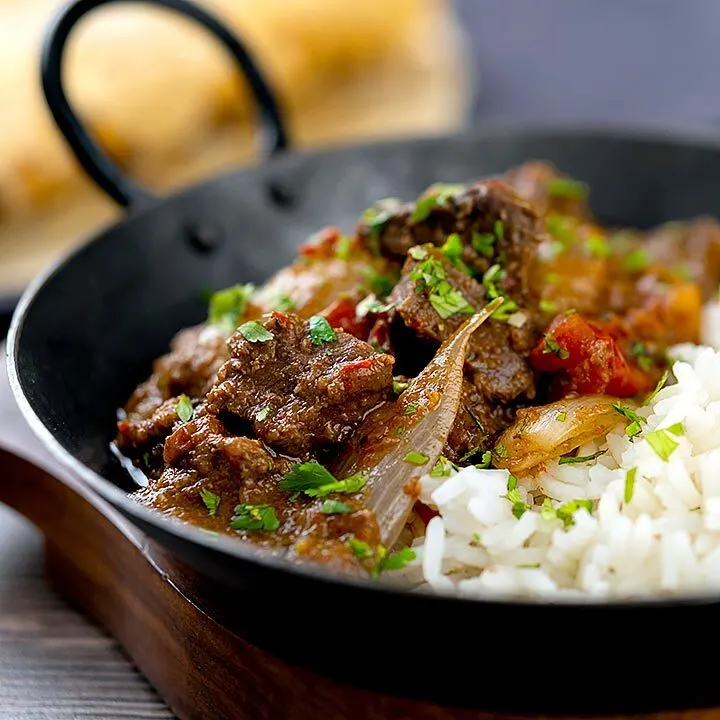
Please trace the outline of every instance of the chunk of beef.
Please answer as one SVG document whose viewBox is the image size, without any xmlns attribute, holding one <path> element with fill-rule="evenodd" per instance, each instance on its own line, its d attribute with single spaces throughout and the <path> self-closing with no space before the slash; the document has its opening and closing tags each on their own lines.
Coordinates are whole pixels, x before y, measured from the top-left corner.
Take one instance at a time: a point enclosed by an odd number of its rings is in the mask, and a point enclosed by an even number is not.
<svg viewBox="0 0 720 720">
<path fill-rule="evenodd" d="M 644 238 L 643 247 L 653 261 L 671 268 L 675 268 L 685 275 L 685 279 L 697 282 L 701 288 L 703 300 L 706 301 L 717 296 L 720 273 L 720 221 L 709 217 L 701 217 L 692 221 L 687 222 L 669 223 L 649 231 Z"/>
<path fill-rule="evenodd" d="M 165 468 L 159 477 L 151 480 L 148 486 L 136 492 L 135 497 L 139 502 L 196 525 L 220 532 L 234 534 L 254 543 L 299 557 L 307 557 L 328 563 L 360 567 L 345 543 L 350 534 L 374 544 L 378 543 L 378 528 L 373 516 L 353 497 L 343 496 L 342 501 L 354 511 L 340 515 L 330 515 L 320 512 L 323 500 L 301 496 L 281 489 L 278 481 L 292 468 L 289 460 L 275 454 L 258 440 L 232 435 L 221 421 L 211 415 L 203 415 L 178 426 L 165 442 L 164 452 Z M 278 520 L 267 528 L 251 529 L 235 529 L 230 525 L 239 505 L 243 511 L 268 511 Z"/>
<path fill-rule="evenodd" d="M 545 233 L 544 225 L 530 205 L 501 182 L 493 181 L 470 185 L 453 195 L 446 196 L 431 188 L 424 197 L 434 194 L 441 199 L 419 219 L 414 219 L 413 214 L 424 200 L 399 206 L 379 228 L 366 220 L 360 221 L 356 234 L 369 245 L 376 239 L 382 252 L 389 257 L 403 260 L 409 249 L 415 245 L 430 243 L 441 247 L 454 232 L 464 241 L 462 260 L 477 276 L 482 276 L 492 264 L 499 263 L 507 274 L 506 290 L 523 308 L 532 304 L 528 274 L 531 262 Z"/>
<path fill-rule="evenodd" d="M 192 399 L 200 399 L 214 383 L 218 369 L 230 357 L 225 335 L 219 330 L 211 326 L 202 325 L 180 331 L 172 341 L 169 353 L 154 361 L 152 375 L 135 390 L 125 407 L 129 421 L 148 420 L 165 401 L 185 393 Z"/>
<path fill-rule="evenodd" d="M 256 436 L 270 446 L 297 457 L 305 457 L 343 441 L 360 422 L 368 411 L 386 399 L 391 392 L 393 357 L 375 351 L 371 346 L 340 330 L 336 330 L 336 339 L 314 343 L 310 333 L 310 323 L 295 315 L 275 312 L 264 321 L 264 326 L 274 337 L 264 342 L 250 342 L 237 332 L 230 340 L 231 357 L 219 371 L 217 384 L 207 394 L 207 410 L 212 414 L 231 413 L 249 422 Z"/>
<path fill-rule="evenodd" d="M 466 378 L 463 382 L 463 391 L 461 404 L 444 451 L 445 455 L 453 462 L 479 462 L 483 452 L 492 449 L 494 438 L 512 423 L 515 413 L 514 405 L 504 405 L 490 401 Z"/>
<path fill-rule="evenodd" d="M 539 215 L 544 216 L 551 214 L 570 216 L 584 222 L 592 223 L 593 217 L 587 202 L 587 190 L 585 186 L 560 173 L 551 163 L 544 161 L 531 161 L 509 170 L 500 178 L 520 197 L 530 203 Z"/>
</svg>

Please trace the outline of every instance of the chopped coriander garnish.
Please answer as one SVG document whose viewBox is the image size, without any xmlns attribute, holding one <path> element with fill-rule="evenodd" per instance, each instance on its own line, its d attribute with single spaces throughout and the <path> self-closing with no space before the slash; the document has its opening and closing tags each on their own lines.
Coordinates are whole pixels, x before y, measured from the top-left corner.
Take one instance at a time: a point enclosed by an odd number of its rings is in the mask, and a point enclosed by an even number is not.
<svg viewBox="0 0 720 720">
<path fill-rule="evenodd" d="M 512 504 L 512 512 L 513 516 L 519 520 L 525 513 L 530 508 L 524 501 L 520 501 Z"/>
<path fill-rule="evenodd" d="M 496 456 L 502 459 L 508 459 L 508 452 L 503 443 L 497 443 L 494 448 L 493 451 Z"/>
<path fill-rule="evenodd" d="M 592 501 L 585 499 L 577 499 L 566 503 L 556 509 L 556 516 L 561 520 L 562 520 L 566 530 L 567 529 L 574 524 L 574 516 L 577 511 L 584 508 L 588 513 L 592 513 Z"/>
<path fill-rule="evenodd" d="M 511 511 L 514 517 L 520 519 L 525 512 L 531 508 L 523 500 L 520 491 L 517 487 L 517 479 L 511 475 L 508 482 L 508 491 L 505 497 L 512 505 Z"/>
<path fill-rule="evenodd" d="M 565 411 L 561 411 L 556 414 L 555 419 L 556 421 L 561 422 L 565 422 L 567 418 L 567 412 Z"/>
<path fill-rule="evenodd" d="M 462 259 L 464 249 L 464 245 L 460 235 L 456 233 L 452 233 L 448 237 L 445 243 L 441 246 L 440 250 L 450 261 L 453 265 L 467 274 L 472 275 L 471 271 Z"/>
<path fill-rule="evenodd" d="M 594 453 L 590 455 L 584 456 L 564 456 L 559 458 L 558 463 L 559 465 L 568 464 L 580 464 L 590 462 L 596 459 L 607 452 L 607 450 L 599 450 Z"/>
<path fill-rule="evenodd" d="M 437 196 L 434 194 L 428 194 L 421 197 L 416 201 L 414 209 L 410 215 L 409 220 L 412 223 L 416 223 L 421 221 L 427 219 L 437 203 Z"/>
<path fill-rule="evenodd" d="M 441 318 L 446 319 L 455 314 L 473 314 L 474 310 L 473 306 L 469 304 L 460 291 L 450 288 L 448 284 L 448 287 L 443 289 L 443 292 L 433 293 L 429 294 L 429 302 Z"/>
<path fill-rule="evenodd" d="M 464 185 L 458 184 L 436 183 L 424 194 L 416 201 L 414 209 L 410 216 L 410 222 L 419 222 L 426 219 L 435 207 L 443 205 L 454 196 L 465 189 Z"/>
<path fill-rule="evenodd" d="M 626 473 L 624 488 L 624 500 L 625 504 L 629 504 L 631 502 L 634 492 L 634 488 L 637 472 L 637 467 L 631 467 Z"/>
<path fill-rule="evenodd" d="M 485 469 L 490 467 L 492 460 L 492 451 L 486 451 L 482 454 L 480 463 L 476 463 L 475 466 L 480 469 Z"/>
<path fill-rule="evenodd" d="M 412 451 L 404 457 L 404 462 L 415 465 L 420 466 L 424 465 L 428 462 L 430 458 L 426 455 L 416 451 Z"/>
<path fill-rule="evenodd" d="M 482 447 L 475 446 L 471 448 L 460 457 L 458 461 L 460 463 L 467 463 L 471 462 L 473 458 L 479 455 L 481 456 L 481 463 L 485 456 L 490 455 L 489 451 L 483 451 Z"/>
<path fill-rule="evenodd" d="M 347 260 L 349 256 L 351 249 L 351 240 L 348 236 L 342 235 L 335 241 L 335 256 L 339 259 Z"/>
<path fill-rule="evenodd" d="M 622 405 L 619 403 L 612 403 L 612 406 L 615 411 L 630 421 L 630 424 L 626 427 L 625 432 L 628 437 L 633 438 L 641 433 L 641 425 L 647 422 L 643 417 L 638 415 L 634 410 L 627 406 Z"/>
<path fill-rule="evenodd" d="M 369 544 L 353 536 L 347 540 L 348 545 L 355 556 L 361 561 L 370 559 L 374 559 L 374 563 L 370 569 L 370 574 L 375 580 L 385 571 L 398 570 L 405 567 L 416 558 L 416 554 L 410 547 L 403 548 L 394 553 L 388 553 L 387 549 L 382 545 L 378 545 L 374 550 Z"/>
<path fill-rule="evenodd" d="M 592 256 L 600 258 L 606 258 L 611 254 L 612 250 L 608 240 L 605 236 L 597 233 L 591 233 L 585 241 L 586 248 Z"/>
<path fill-rule="evenodd" d="M 560 347 L 555 337 L 551 333 L 546 333 L 543 342 L 543 354 L 553 354 L 560 359 L 567 359 L 569 356 L 569 352 L 564 348 Z"/>
<path fill-rule="evenodd" d="M 426 249 L 420 246 L 414 246 L 409 249 L 408 254 L 414 259 L 419 261 L 428 258 L 428 253 Z"/>
<path fill-rule="evenodd" d="M 273 304 L 273 309 L 279 312 L 288 312 L 296 309 L 297 307 L 296 303 L 289 295 L 285 294 L 280 294 L 277 298 Z"/>
<path fill-rule="evenodd" d="M 376 240 L 381 230 L 398 210 L 402 206 L 402 202 L 396 198 L 384 198 L 375 203 L 375 205 L 366 209 L 363 213 L 363 219 L 370 230 L 372 237 Z"/>
<path fill-rule="evenodd" d="M 380 274 L 374 274 L 369 281 L 371 291 L 378 297 L 387 297 L 393 289 L 393 283 L 386 275 Z"/>
<path fill-rule="evenodd" d="M 651 403 L 655 398 L 659 392 L 663 389 L 668 379 L 669 375 L 669 371 L 665 369 L 665 371 L 654 389 L 646 399 L 645 398 L 644 404 L 647 405 Z"/>
<path fill-rule="evenodd" d="M 232 332 L 245 313 L 248 302 L 256 288 L 252 283 L 243 285 L 236 285 L 216 292 L 211 295 L 209 303 L 208 316 L 209 324 L 222 328 L 228 333 Z"/>
<path fill-rule="evenodd" d="M 393 553 L 386 555 L 382 559 L 378 569 L 378 574 L 384 571 L 401 570 L 416 558 L 416 552 L 407 546 Z"/>
<path fill-rule="evenodd" d="M 265 406 L 260 410 L 256 413 L 255 417 L 256 421 L 261 422 L 267 419 L 272 409 L 268 406 Z"/>
<path fill-rule="evenodd" d="M 496 237 L 500 241 L 504 240 L 505 234 L 505 230 L 504 223 L 498 218 L 493 225 L 493 230 Z"/>
<path fill-rule="evenodd" d="M 416 413 L 418 409 L 417 405 L 412 404 L 408 404 L 405 408 L 404 411 L 404 415 L 412 415 Z"/>
<path fill-rule="evenodd" d="M 677 448 L 679 444 L 671 435 L 669 428 L 667 429 L 660 429 L 646 433 L 644 437 L 650 446 L 662 461 L 668 462 L 671 455 Z"/>
<path fill-rule="evenodd" d="M 669 432 L 676 436 L 685 436 L 685 427 L 681 422 L 677 422 L 665 428 Z"/>
<path fill-rule="evenodd" d="M 194 409 L 190 399 L 186 394 L 181 394 L 178 399 L 175 410 L 178 417 L 183 423 L 190 421 L 194 414 Z"/>
<path fill-rule="evenodd" d="M 207 509 L 209 516 L 215 516 L 221 501 L 221 497 L 206 489 L 201 489 L 199 492 L 201 499 Z"/>
<path fill-rule="evenodd" d="M 508 478 L 507 487 L 507 491 L 511 491 L 516 489 L 518 485 L 518 480 L 516 476 L 511 474 L 510 474 Z"/>
<path fill-rule="evenodd" d="M 367 476 L 362 473 L 356 473 L 343 480 L 338 480 L 325 468 L 317 462 L 307 462 L 294 465 L 291 469 L 280 481 L 280 488 L 287 491 L 301 492 L 311 497 L 322 497 L 334 492 L 343 493 L 356 493 L 367 483 Z"/>
<path fill-rule="evenodd" d="M 246 340 L 252 343 L 263 343 L 273 339 L 273 334 L 264 327 L 263 324 L 256 320 L 252 320 L 245 323 L 236 329 Z"/>
<path fill-rule="evenodd" d="M 363 541 L 354 537 L 354 536 L 348 539 L 348 545 L 356 557 L 361 560 L 372 557 L 374 553 L 370 545 Z"/>
<path fill-rule="evenodd" d="M 556 197 L 560 197 L 573 200 L 583 200 L 587 198 L 589 190 L 588 186 L 584 183 L 570 178 L 562 178 L 558 177 L 550 180 L 546 187 L 549 195 Z"/>
<path fill-rule="evenodd" d="M 626 271 L 631 272 L 637 272 L 645 269 L 649 263 L 649 257 L 647 251 L 641 248 L 637 248 L 628 254 L 624 261 L 623 266 Z"/>
<path fill-rule="evenodd" d="M 496 239 L 494 235 L 490 233 L 480 233 L 476 231 L 472 231 L 471 238 L 471 244 L 474 250 L 480 254 L 488 258 L 491 258 L 493 254 L 493 247 Z"/>
<path fill-rule="evenodd" d="M 273 531 L 278 529 L 280 523 L 274 508 L 270 505 L 263 505 L 241 504 L 235 507 L 233 516 L 229 524 L 230 529 L 255 531 L 259 530 Z"/>
<path fill-rule="evenodd" d="M 313 315 L 308 319 L 309 330 L 312 344 L 317 345 L 321 345 L 324 343 L 329 343 L 334 341 L 338 338 L 336 333 L 325 318 L 319 315 Z"/>
<path fill-rule="evenodd" d="M 430 477 L 439 478 L 450 477 L 455 467 L 447 458 L 441 455 L 436 464 L 429 474 Z"/>
<path fill-rule="evenodd" d="M 505 300 L 504 304 L 500 307 L 492 314 L 492 318 L 499 321 L 507 321 L 510 316 L 518 310 L 518 307 L 514 300 L 509 299 L 504 291 L 498 288 L 497 283 L 502 281 L 505 277 L 505 272 L 498 263 L 490 267 L 485 273 L 483 277 L 482 283 L 486 290 L 488 297 L 492 300 L 502 296 Z"/>
<path fill-rule="evenodd" d="M 327 499 L 321 504 L 320 512 L 324 514 L 349 514 L 355 512 L 355 509 L 348 505 L 338 500 L 331 499 Z"/>
<path fill-rule="evenodd" d="M 555 507 L 554 507 L 550 498 L 545 498 L 541 507 L 540 515 L 542 519 L 547 520 L 554 520 L 557 516 L 557 512 Z"/>
<path fill-rule="evenodd" d="M 643 343 L 638 341 L 638 342 L 633 343 L 631 350 L 632 354 L 635 358 L 639 367 L 646 372 L 650 370 L 653 364 L 651 354 Z"/>
<path fill-rule="evenodd" d="M 542 312 L 547 313 L 553 313 L 557 311 L 557 303 L 551 300 L 543 298 L 539 303 L 539 308 Z"/>
<path fill-rule="evenodd" d="M 403 381 L 393 380 L 393 392 L 396 394 L 400 394 L 406 390 L 409 385 L 409 382 Z"/>
</svg>

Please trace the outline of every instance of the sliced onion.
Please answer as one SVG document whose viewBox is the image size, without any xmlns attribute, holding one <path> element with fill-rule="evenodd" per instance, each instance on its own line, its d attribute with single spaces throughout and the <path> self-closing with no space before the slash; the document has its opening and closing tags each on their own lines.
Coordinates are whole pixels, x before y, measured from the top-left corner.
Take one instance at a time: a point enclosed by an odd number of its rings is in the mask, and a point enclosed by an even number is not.
<svg viewBox="0 0 720 720">
<path fill-rule="evenodd" d="M 562 456 L 599 436 L 605 435 L 618 424 L 628 421 L 613 408 L 613 402 L 629 406 L 628 400 L 605 396 L 579 396 L 565 399 L 546 405 L 519 410 L 515 421 L 497 440 L 493 456 L 494 466 L 508 469 L 515 474 L 531 474 L 546 463 Z"/>
<path fill-rule="evenodd" d="M 417 481 L 434 467 L 444 447 L 458 411 L 462 390 L 463 371 L 468 343 L 473 333 L 504 301 L 499 297 L 465 322 L 457 332 L 442 345 L 433 359 L 411 383 L 395 402 L 381 406 L 367 417 L 345 448 L 333 470 L 337 477 L 346 477 L 361 471 L 368 476 L 366 499 L 367 505 L 374 513 L 380 528 L 381 541 L 388 548 L 395 544 L 410 514 L 417 497 Z"/>
</svg>

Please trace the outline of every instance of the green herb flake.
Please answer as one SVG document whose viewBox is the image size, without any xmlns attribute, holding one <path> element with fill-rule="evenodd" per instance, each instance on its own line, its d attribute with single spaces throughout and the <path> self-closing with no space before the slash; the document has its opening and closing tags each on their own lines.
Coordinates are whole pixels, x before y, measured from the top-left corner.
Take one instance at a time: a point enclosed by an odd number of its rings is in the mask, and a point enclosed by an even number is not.
<svg viewBox="0 0 720 720">
<path fill-rule="evenodd" d="M 222 328 L 225 332 L 230 333 L 235 329 L 239 321 L 245 313 L 250 298 L 256 289 L 253 284 L 236 285 L 213 293 L 210 298 L 208 312 L 208 324 Z"/>
<path fill-rule="evenodd" d="M 320 510 L 321 514 L 349 514 L 355 512 L 355 509 L 348 505 L 338 500 L 330 499 L 326 499 L 322 504 Z"/>
<path fill-rule="evenodd" d="M 518 480 L 516 476 L 511 474 L 510 474 L 508 478 L 507 487 L 508 492 L 509 492 L 516 489 L 518 485 Z"/>
<path fill-rule="evenodd" d="M 666 429 L 659 429 L 645 434 L 644 438 L 661 460 L 668 462 L 670 457 L 680 444 L 671 436 L 671 433 Z"/>
<path fill-rule="evenodd" d="M 642 342 L 636 341 L 631 348 L 631 353 L 636 360 L 637 364 L 643 371 L 648 372 L 652 367 L 653 363 L 651 354 Z"/>
<path fill-rule="evenodd" d="M 646 422 L 645 418 L 641 417 L 632 409 L 619 403 L 612 403 L 612 407 L 616 412 L 630 421 L 625 429 L 625 433 L 629 438 L 633 438 L 640 434 L 642 430 L 641 425 Z"/>
<path fill-rule="evenodd" d="M 405 568 L 408 564 L 416 559 L 416 552 L 407 546 L 393 553 L 386 555 L 382 560 L 378 568 L 378 574 L 385 571 L 390 571 L 399 570 Z"/>
<path fill-rule="evenodd" d="M 417 405 L 412 404 L 408 404 L 405 408 L 404 411 L 404 415 L 409 416 L 407 415 L 412 415 L 416 413 L 418 409 Z"/>
<path fill-rule="evenodd" d="M 270 505 L 263 505 L 241 504 L 235 507 L 233 516 L 229 524 L 230 529 L 238 530 L 259 531 L 257 530 L 273 531 L 278 529 L 280 523 L 274 508 Z"/>
<path fill-rule="evenodd" d="M 456 314 L 474 314 L 474 307 L 468 303 L 466 299 L 460 291 L 453 289 L 447 289 L 441 293 L 431 293 L 429 296 L 430 303 L 441 318 L 446 319 Z"/>
<path fill-rule="evenodd" d="M 219 496 L 207 489 L 201 489 L 199 492 L 200 497 L 206 508 L 209 516 L 216 516 L 221 500 L 220 496 Z"/>
<path fill-rule="evenodd" d="M 369 544 L 353 536 L 348 539 L 347 543 L 353 553 L 358 559 L 362 560 L 373 557 L 374 553 L 373 550 Z"/>
<path fill-rule="evenodd" d="M 555 419 L 558 422 L 565 422 L 567 418 L 567 412 L 565 411 L 561 411 L 556 414 Z"/>
<path fill-rule="evenodd" d="M 551 300 L 543 298 L 539 303 L 539 308 L 542 312 L 547 313 L 555 313 L 557 310 L 557 303 Z"/>
<path fill-rule="evenodd" d="M 369 283 L 371 291 L 378 297 L 387 297 L 393 289 L 394 285 L 390 278 L 382 274 L 375 274 L 370 277 Z"/>
<path fill-rule="evenodd" d="M 637 467 L 634 467 L 627 470 L 625 479 L 624 490 L 624 503 L 628 505 L 631 501 L 633 496 L 637 472 Z"/>
<path fill-rule="evenodd" d="M 484 451 L 481 457 L 481 462 L 474 465 L 479 469 L 486 469 L 490 467 L 492 460 L 492 451 Z"/>
<path fill-rule="evenodd" d="M 443 478 L 450 477 L 453 471 L 457 469 L 455 465 L 444 456 L 442 454 L 429 474 L 432 478 Z"/>
<path fill-rule="evenodd" d="M 558 461 L 559 465 L 570 464 L 581 464 L 590 462 L 607 453 L 607 450 L 600 450 L 590 455 L 584 456 L 566 456 L 560 457 Z"/>
<path fill-rule="evenodd" d="M 589 191 L 588 187 L 585 183 L 569 178 L 553 178 L 548 183 L 546 187 L 548 194 L 552 196 L 572 200 L 576 200 L 581 201 L 587 199 Z"/>
<path fill-rule="evenodd" d="M 398 395 L 405 391 L 409 387 L 409 382 L 403 381 L 393 380 L 393 392 Z"/>
<path fill-rule="evenodd" d="M 313 315 L 308 319 L 309 331 L 311 339 L 313 345 L 321 345 L 324 343 L 329 343 L 334 341 L 338 338 L 336 333 L 325 318 L 319 315 Z"/>
<path fill-rule="evenodd" d="M 581 509 L 585 509 L 588 513 L 592 513 L 592 501 L 585 499 L 577 499 L 566 503 L 556 509 L 556 515 L 563 523 L 566 530 L 573 525 L 575 521 L 574 517 L 575 513 Z"/>
<path fill-rule="evenodd" d="M 557 518 L 557 511 L 555 507 L 554 507 L 550 498 L 545 498 L 541 507 L 540 514 L 542 519 L 547 520 L 553 520 Z"/>
<path fill-rule="evenodd" d="M 569 352 L 564 348 L 560 347 L 555 337 L 549 333 L 544 334 L 543 347 L 542 354 L 553 354 L 560 359 L 565 359 L 569 358 Z"/>
<path fill-rule="evenodd" d="M 187 395 L 183 394 L 179 396 L 175 409 L 178 418 L 184 423 L 189 421 L 193 418 L 194 410 L 191 400 Z"/>
<path fill-rule="evenodd" d="M 505 239 L 505 229 L 504 224 L 501 219 L 497 219 L 493 225 L 493 231 L 497 239 L 501 241 Z"/>
<path fill-rule="evenodd" d="M 414 246 L 409 249 L 408 254 L 414 259 L 420 261 L 424 260 L 428 257 L 428 253 L 426 249 L 420 246 Z"/>
<path fill-rule="evenodd" d="M 334 248 L 337 259 L 347 260 L 350 256 L 352 244 L 351 240 L 348 236 L 342 235 L 336 240 Z"/>
<path fill-rule="evenodd" d="M 648 267 L 650 260 L 647 251 L 641 248 L 637 248 L 628 254 L 623 263 L 623 266 L 626 271 L 632 273 L 642 271 Z"/>
<path fill-rule="evenodd" d="M 471 245 L 474 250 L 481 255 L 487 258 L 491 258 L 493 255 L 493 247 L 496 239 L 494 235 L 490 233 L 480 233 L 476 231 L 472 231 L 471 238 Z"/>
<path fill-rule="evenodd" d="M 676 436 L 685 436 L 685 428 L 682 422 L 678 422 L 665 428 L 669 432 Z"/>
<path fill-rule="evenodd" d="M 519 520 L 530 508 L 526 503 L 522 501 L 517 502 L 513 503 L 511 511 L 514 517 Z"/>
<path fill-rule="evenodd" d="M 597 233 L 591 233 L 585 241 L 585 246 L 588 251 L 593 257 L 602 258 L 608 257 L 612 251 L 610 244 L 606 237 Z"/>
<path fill-rule="evenodd" d="M 416 202 L 414 208 L 408 220 L 412 223 L 420 222 L 427 219 L 437 204 L 437 195 L 433 193 L 430 193 L 420 197 Z"/>
<path fill-rule="evenodd" d="M 338 480 L 325 468 L 317 462 L 308 462 L 294 465 L 291 469 L 280 481 L 280 489 L 292 492 L 301 492 L 310 497 L 323 497 L 331 493 L 355 493 L 362 489 L 368 479 L 364 473 L 356 473 L 342 480 Z"/>
<path fill-rule="evenodd" d="M 493 453 L 499 458 L 504 459 L 508 459 L 508 452 L 506 448 L 503 443 L 497 443 L 493 449 Z"/>
<path fill-rule="evenodd" d="M 372 249 L 375 255 L 379 255 L 378 238 L 380 233 L 385 225 L 389 222 L 392 217 L 402 206 L 402 202 L 396 198 L 389 197 L 380 200 L 371 207 L 366 209 L 362 215 L 364 221 L 370 231 L 374 246 Z"/>
<path fill-rule="evenodd" d="M 263 343 L 273 339 L 273 334 L 264 327 L 263 324 L 256 320 L 252 320 L 245 323 L 236 329 L 246 340 L 252 343 Z"/>
<path fill-rule="evenodd" d="M 414 465 L 418 466 L 422 466 L 428 462 L 430 458 L 426 455 L 416 451 L 412 451 L 404 457 L 404 462 Z"/>
<path fill-rule="evenodd" d="M 284 313 L 292 311 L 297 309 L 297 306 L 295 302 L 289 295 L 285 294 L 280 294 L 276 299 L 273 304 L 273 310 Z"/>
<path fill-rule="evenodd" d="M 459 234 L 453 233 L 448 236 L 445 243 L 441 246 L 440 251 L 454 266 L 464 272 L 468 275 L 472 275 L 472 272 L 462 259 L 464 248 L 464 244 Z"/>
<path fill-rule="evenodd" d="M 346 542 L 356 558 L 362 561 L 373 559 L 374 561 L 370 569 L 370 574 L 373 579 L 377 579 L 383 572 L 403 569 L 405 567 L 416 558 L 416 553 L 410 548 L 403 548 L 394 553 L 389 553 L 383 545 L 379 545 L 374 549 L 367 543 L 353 536 Z"/>
<path fill-rule="evenodd" d="M 267 419 L 272 409 L 268 406 L 265 406 L 260 410 L 256 413 L 255 418 L 256 421 L 261 422 Z"/>
<path fill-rule="evenodd" d="M 318 487 L 310 488 L 303 492 L 310 497 L 323 497 L 331 493 L 355 493 L 360 491 L 367 482 L 368 478 L 364 473 L 358 472 L 344 479 L 325 484 Z"/>
<path fill-rule="evenodd" d="M 487 452 L 488 451 L 483 451 L 482 447 L 476 446 L 471 448 L 460 457 L 458 461 L 461 464 L 467 463 L 471 463 L 472 459 L 479 455 L 481 456 L 481 463 Z"/>
<path fill-rule="evenodd" d="M 644 401 L 644 405 L 649 405 L 656 397 L 657 395 L 665 386 L 669 377 L 669 372 L 670 371 L 666 370 L 658 382 L 654 389 L 647 397 Z"/>
</svg>

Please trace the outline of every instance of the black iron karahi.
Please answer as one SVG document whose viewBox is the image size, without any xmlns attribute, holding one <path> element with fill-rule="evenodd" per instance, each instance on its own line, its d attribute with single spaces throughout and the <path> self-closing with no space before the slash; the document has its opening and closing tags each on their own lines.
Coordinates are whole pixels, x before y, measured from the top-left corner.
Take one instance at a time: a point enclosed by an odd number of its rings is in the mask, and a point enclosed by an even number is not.
<svg viewBox="0 0 720 720">
<path fill-rule="evenodd" d="M 292 259 L 298 244 L 323 225 L 350 228 L 363 209 L 382 196 L 414 197 L 433 182 L 463 182 L 498 173 L 530 159 L 546 159 L 592 187 L 594 212 L 606 223 L 641 227 L 702 214 L 720 215 L 720 143 L 715 138 L 612 128 L 489 127 L 463 135 L 387 142 L 324 152 L 292 154 L 275 97 L 242 44 L 214 18 L 185 0 L 146 0 L 189 16 L 214 34 L 235 58 L 254 94 L 264 129 L 268 160 L 254 169 L 227 175 L 162 199 L 129 181 L 87 134 L 66 99 L 61 78 L 64 47 L 73 27 L 86 13 L 115 0 L 78 0 L 59 13 L 47 35 L 42 62 L 43 87 L 52 113 L 79 162 L 104 191 L 126 209 L 126 218 L 94 237 L 32 283 L 17 308 L 9 336 L 9 364 L 13 390 L 31 426 L 66 468 L 154 539 L 197 570 L 237 604 L 234 628 L 251 642 L 348 684 L 457 707 L 542 712 L 623 712 L 710 704 L 720 699 L 714 664 L 699 656 L 700 646 L 713 643 L 720 614 L 720 598 L 589 604 L 480 601 L 398 591 L 269 558 L 260 549 L 181 524 L 138 505 L 126 494 L 134 486 L 109 449 L 115 430 L 116 411 L 179 329 L 204 320 L 206 292 L 241 282 L 258 282 Z"/>
</svg>

